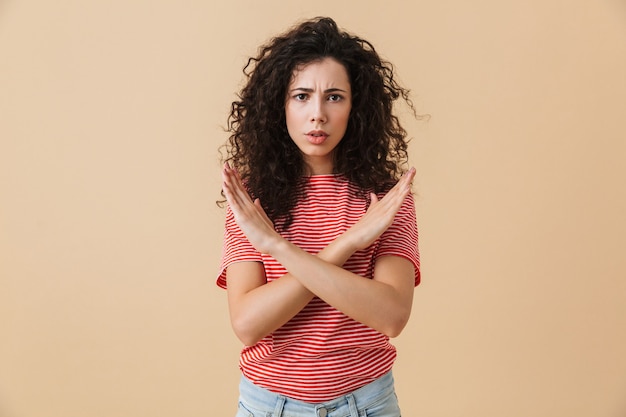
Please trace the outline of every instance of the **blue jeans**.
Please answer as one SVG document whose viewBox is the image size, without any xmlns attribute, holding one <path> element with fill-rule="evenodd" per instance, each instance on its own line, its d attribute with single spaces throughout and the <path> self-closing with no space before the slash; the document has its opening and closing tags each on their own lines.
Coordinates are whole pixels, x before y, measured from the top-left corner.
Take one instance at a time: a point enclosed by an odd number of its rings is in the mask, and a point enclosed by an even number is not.
<svg viewBox="0 0 626 417">
<path fill-rule="evenodd" d="M 240 393 L 238 411 L 236 417 L 401 417 L 397 397 L 395 393 L 393 375 L 390 371 L 376 380 L 350 393 L 327 402 L 316 404 L 299 401 L 269 391 L 255 385 L 243 375 L 240 383 Z"/>
</svg>

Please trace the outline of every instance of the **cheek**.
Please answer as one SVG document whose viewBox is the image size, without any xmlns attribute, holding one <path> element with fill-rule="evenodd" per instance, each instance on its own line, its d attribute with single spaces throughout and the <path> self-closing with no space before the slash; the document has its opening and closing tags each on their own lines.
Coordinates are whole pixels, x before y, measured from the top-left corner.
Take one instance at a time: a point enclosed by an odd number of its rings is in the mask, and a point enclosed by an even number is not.
<svg viewBox="0 0 626 417">
<path fill-rule="evenodd" d="M 302 116 L 302 110 L 297 107 L 298 106 L 290 105 L 286 105 L 285 108 L 285 115 L 287 122 L 291 122 L 292 123 L 296 122 L 300 120 Z"/>
<path fill-rule="evenodd" d="M 286 128 L 287 132 L 293 141 L 294 137 L 301 128 L 301 123 L 298 118 L 298 113 L 294 112 L 293 108 L 290 109 L 286 106 L 285 113 L 285 118 Z"/>
<path fill-rule="evenodd" d="M 293 110 L 288 106 L 286 106 L 285 109 L 285 119 L 287 126 L 288 130 L 290 128 L 293 123 L 294 118 L 293 114 Z"/>
<path fill-rule="evenodd" d="M 347 110 L 348 111 L 343 112 L 341 116 L 341 120 L 343 125 L 345 125 L 346 128 L 349 121 L 351 112 L 349 107 Z"/>
</svg>

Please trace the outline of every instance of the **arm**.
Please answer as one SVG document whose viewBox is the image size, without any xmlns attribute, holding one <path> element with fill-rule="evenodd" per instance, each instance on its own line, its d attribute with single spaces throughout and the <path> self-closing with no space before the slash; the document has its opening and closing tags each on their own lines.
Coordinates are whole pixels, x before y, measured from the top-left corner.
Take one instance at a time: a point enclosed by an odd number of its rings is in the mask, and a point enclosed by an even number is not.
<svg viewBox="0 0 626 417">
<path fill-rule="evenodd" d="M 310 292 L 354 319 L 390 336 L 398 335 L 408 320 L 412 301 L 414 271 L 410 262 L 400 257 L 390 256 L 380 258 L 375 266 L 373 280 L 364 279 L 340 267 L 347 258 L 358 249 L 365 248 L 380 236 L 390 225 L 410 189 L 410 183 L 416 172 L 412 168 L 380 202 L 373 194 L 370 207 L 365 215 L 352 227 L 328 246 L 326 252 L 343 254 L 343 262 L 330 263 L 322 257 L 309 254 L 281 237 L 273 228 L 258 201 L 252 202 L 235 172 L 226 165 L 223 172 L 224 191 L 237 222 L 252 244 L 261 252 L 269 254 L 279 261 L 289 272 L 290 280 L 294 279 Z"/>
<path fill-rule="evenodd" d="M 283 240 L 270 252 L 302 285 L 322 299 L 348 316 L 390 337 L 398 336 L 409 319 L 413 299 L 414 269 L 411 262 L 398 256 L 386 256 L 379 258 L 375 265 L 373 280 L 365 279 L 346 270 L 309 254 L 286 240 Z M 331 245 L 339 243 L 339 239 Z"/>
<path fill-rule="evenodd" d="M 305 287 L 289 273 L 270 283 L 266 283 L 265 273 L 262 265 L 257 262 L 238 262 L 230 265 L 226 270 L 228 283 L 227 290 L 230 318 L 233 329 L 238 338 L 247 346 L 253 345 L 268 334 L 279 328 L 304 308 L 315 295 Z M 341 251 L 339 246 L 330 245 L 318 253 L 316 257 L 323 261 L 340 267 L 353 254 L 346 251 Z"/>
</svg>

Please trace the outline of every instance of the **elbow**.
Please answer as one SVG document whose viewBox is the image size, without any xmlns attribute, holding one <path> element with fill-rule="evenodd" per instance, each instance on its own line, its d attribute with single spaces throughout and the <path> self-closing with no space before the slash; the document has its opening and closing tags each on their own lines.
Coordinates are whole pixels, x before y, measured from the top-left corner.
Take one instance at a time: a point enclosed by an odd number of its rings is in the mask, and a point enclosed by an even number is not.
<svg viewBox="0 0 626 417">
<path fill-rule="evenodd" d="M 248 347 L 253 346 L 259 341 L 261 340 L 261 338 L 253 337 L 253 336 L 237 334 L 236 332 L 236 334 L 238 338 L 244 345 Z"/>
<path fill-rule="evenodd" d="M 402 332 L 405 327 L 406 323 L 407 322 L 403 323 L 400 323 L 388 325 L 383 331 L 383 335 L 384 334 L 390 338 L 394 338 L 399 336 Z"/>
<path fill-rule="evenodd" d="M 381 332 L 390 338 L 394 338 L 399 336 L 407 325 L 410 314 L 410 310 L 409 312 L 403 313 L 385 322 Z"/>
<path fill-rule="evenodd" d="M 246 346 L 253 346 L 265 336 L 256 327 L 251 325 L 248 321 L 241 318 L 237 319 L 232 318 L 231 321 L 231 326 L 235 334 L 240 341 Z"/>
<path fill-rule="evenodd" d="M 235 330 L 235 334 L 240 341 L 246 346 L 253 346 L 263 338 L 253 334 L 252 334 L 248 332 L 243 332 Z"/>
</svg>

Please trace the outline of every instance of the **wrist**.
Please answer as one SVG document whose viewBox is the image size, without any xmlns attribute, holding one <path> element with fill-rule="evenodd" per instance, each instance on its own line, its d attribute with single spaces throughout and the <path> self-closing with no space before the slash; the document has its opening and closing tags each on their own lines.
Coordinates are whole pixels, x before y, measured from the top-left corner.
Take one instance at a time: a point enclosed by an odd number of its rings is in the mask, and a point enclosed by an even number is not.
<svg viewBox="0 0 626 417">
<path fill-rule="evenodd" d="M 280 254 L 284 254 L 288 250 L 291 243 L 280 235 L 279 233 L 275 233 L 270 242 L 269 242 L 267 254 L 271 256 L 276 259 L 280 258 Z"/>
<path fill-rule="evenodd" d="M 323 259 L 341 267 L 358 249 L 346 233 L 340 235 L 325 248 L 320 252 L 319 256 Z"/>
</svg>

